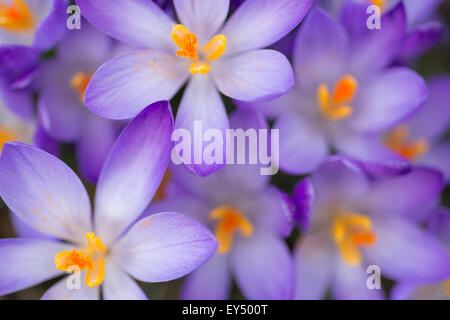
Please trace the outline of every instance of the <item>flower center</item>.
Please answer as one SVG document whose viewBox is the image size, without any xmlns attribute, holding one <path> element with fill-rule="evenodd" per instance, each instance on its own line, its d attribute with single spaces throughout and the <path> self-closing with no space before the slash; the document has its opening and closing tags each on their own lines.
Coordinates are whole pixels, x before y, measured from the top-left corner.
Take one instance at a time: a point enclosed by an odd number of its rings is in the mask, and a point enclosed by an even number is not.
<svg viewBox="0 0 450 320">
<path fill-rule="evenodd" d="M 245 237 L 250 237 L 253 233 L 253 226 L 249 220 L 238 210 L 230 206 L 220 206 L 211 211 L 210 215 L 210 219 L 214 220 L 218 220 L 215 230 L 215 234 L 217 239 L 219 243 L 218 252 L 223 254 L 229 252 L 232 246 L 234 234 L 239 229 L 240 234 Z"/>
<path fill-rule="evenodd" d="M 372 222 L 367 216 L 357 213 L 345 213 L 339 215 L 334 221 L 332 229 L 332 237 L 337 246 L 339 253 L 346 263 L 352 266 L 360 265 L 362 259 L 360 251 L 360 247 L 373 245 L 376 241 L 376 236 L 372 229 Z"/>
<path fill-rule="evenodd" d="M 349 75 L 345 75 L 336 82 L 331 95 L 327 85 L 323 83 L 319 85 L 317 92 L 317 96 L 320 113 L 329 120 L 338 120 L 346 118 L 352 114 L 353 110 L 350 104 L 354 99 L 357 89 L 358 84 L 356 79 Z"/>
<path fill-rule="evenodd" d="M 63 271 L 78 272 L 87 269 L 87 274 L 85 280 L 86 286 L 91 287 L 98 286 L 103 283 L 105 272 L 105 256 L 107 251 L 100 238 L 96 237 L 94 233 L 86 233 L 87 247 L 79 252 L 77 249 L 70 251 L 63 251 L 57 254 L 55 258 L 55 264 L 57 269 Z"/>
<path fill-rule="evenodd" d="M 35 28 L 35 20 L 31 12 L 26 4 L 21 0 L 12 0 L 12 2 L 9 6 L 3 3 L 0 3 L 0 27 L 10 31 L 14 31 L 19 32 L 28 31 Z"/>
<path fill-rule="evenodd" d="M 75 74 L 71 79 L 70 84 L 72 88 L 77 94 L 79 97 L 80 101 L 84 104 L 84 98 L 86 89 L 89 83 L 93 76 L 93 74 L 89 74 L 80 71 Z"/>
<path fill-rule="evenodd" d="M 154 199 L 155 200 L 164 200 L 166 197 L 166 188 L 171 179 L 171 174 L 167 169 L 166 172 L 165 172 L 162 180 L 155 194 Z"/>
<path fill-rule="evenodd" d="M 382 13 L 384 11 L 386 4 L 386 0 L 365 0 L 368 2 L 379 7 Z"/>
<path fill-rule="evenodd" d="M 211 67 L 209 62 L 217 59 L 225 52 L 226 46 L 226 37 L 222 34 L 214 36 L 202 49 L 199 53 L 198 50 L 198 41 L 197 36 L 189 31 L 185 26 L 178 24 L 173 27 L 171 34 L 172 39 L 176 45 L 181 49 L 176 51 L 176 55 L 181 57 L 188 58 L 192 61 L 189 69 L 192 75 L 198 73 L 205 74 L 209 72 Z"/>
<path fill-rule="evenodd" d="M 429 148 L 429 142 L 425 139 L 410 139 L 410 130 L 407 125 L 403 124 L 398 126 L 391 131 L 386 134 L 383 141 L 388 147 L 407 159 L 412 161 L 416 160 L 428 152 Z"/>
<path fill-rule="evenodd" d="M 13 131 L 8 129 L 1 126 L 0 127 L 0 152 L 2 149 L 4 144 L 11 141 L 15 141 L 19 140 L 18 135 Z"/>
</svg>

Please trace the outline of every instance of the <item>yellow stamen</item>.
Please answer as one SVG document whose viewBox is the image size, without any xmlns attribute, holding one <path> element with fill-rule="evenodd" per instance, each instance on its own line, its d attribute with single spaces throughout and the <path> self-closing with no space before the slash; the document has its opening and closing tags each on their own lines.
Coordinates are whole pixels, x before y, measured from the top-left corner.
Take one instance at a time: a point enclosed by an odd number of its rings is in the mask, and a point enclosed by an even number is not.
<svg viewBox="0 0 450 320">
<path fill-rule="evenodd" d="M 35 19 L 32 14 L 27 5 L 21 0 L 12 0 L 12 4 L 8 5 L 0 3 L 0 27 L 1 27 L 9 31 L 14 31 L 19 32 L 28 31 L 34 29 L 36 24 Z"/>
<path fill-rule="evenodd" d="M 105 276 L 105 261 L 104 257 L 107 251 L 100 238 L 96 237 L 94 233 L 86 233 L 87 247 L 86 249 L 79 251 L 75 249 L 71 251 L 64 251 L 57 254 L 55 258 L 55 265 L 58 270 L 65 271 L 73 271 L 73 268 L 77 268 L 81 271 L 87 269 L 87 273 L 85 281 L 87 286 L 92 287 L 102 284 Z"/>
<path fill-rule="evenodd" d="M 333 239 L 337 246 L 339 253 L 346 263 L 352 266 L 355 266 L 360 264 L 362 260 L 360 249 L 361 246 L 372 246 L 376 241 L 376 236 L 372 229 L 372 223 L 369 217 L 356 213 L 346 213 L 338 215 L 333 224 L 332 233 Z"/>
<path fill-rule="evenodd" d="M 220 34 L 215 36 L 204 46 L 202 50 L 207 60 L 215 60 L 221 56 L 225 51 L 227 45 L 226 38 L 224 35 Z"/>
<path fill-rule="evenodd" d="M 388 133 L 386 135 L 383 141 L 388 147 L 396 152 L 400 155 L 407 159 L 412 161 L 416 160 L 428 152 L 429 148 L 429 142 L 425 139 L 410 139 L 410 130 L 408 126 L 404 124 L 398 126 Z"/>
<path fill-rule="evenodd" d="M 0 126 L 0 153 L 2 149 L 4 144 L 11 141 L 15 141 L 19 140 L 18 135 L 13 131 L 6 128 Z"/>
<path fill-rule="evenodd" d="M 253 226 L 251 223 L 241 212 L 234 208 L 229 206 L 220 206 L 213 210 L 210 214 L 210 219 L 217 220 L 219 221 L 216 227 L 215 232 L 216 237 L 219 243 L 218 252 L 223 254 L 229 252 L 232 246 L 233 241 L 234 233 L 238 230 L 243 237 L 250 237 L 253 233 Z"/>
<path fill-rule="evenodd" d="M 335 86 L 331 96 L 328 86 L 325 84 L 320 84 L 317 91 L 317 97 L 320 113 L 330 120 L 338 120 L 346 118 L 352 114 L 353 110 L 350 104 L 353 100 L 356 94 L 358 83 L 356 79 L 348 74 L 339 79 Z"/>
<path fill-rule="evenodd" d="M 171 174 L 167 169 L 166 172 L 165 172 L 162 180 L 155 194 L 154 199 L 155 200 L 164 200 L 166 197 L 166 188 L 171 179 Z"/>
<path fill-rule="evenodd" d="M 198 59 L 197 50 L 197 45 L 198 41 L 196 35 L 190 32 L 185 26 L 179 24 L 174 26 L 171 33 L 172 39 L 175 43 L 181 50 L 177 51 L 176 54 L 178 56 L 189 58 L 192 60 Z"/>
<path fill-rule="evenodd" d="M 368 2 L 379 7 L 382 13 L 384 11 L 386 4 L 386 0 L 365 0 Z"/>
<path fill-rule="evenodd" d="M 80 101 L 84 104 L 84 100 L 85 92 L 89 83 L 93 76 L 93 74 L 88 74 L 84 72 L 77 72 L 71 79 L 70 85 L 75 91 L 79 97 Z"/>
<path fill-rule="evenodd" d="M 192 63 L 189 70 L 191 74 L 195 74 L 200 73 L 204 75 L 205 74 L 209 72 L 211 67 L 210 66 L 208 62 L 204 61 L 196 61 Z"/>
</svg>

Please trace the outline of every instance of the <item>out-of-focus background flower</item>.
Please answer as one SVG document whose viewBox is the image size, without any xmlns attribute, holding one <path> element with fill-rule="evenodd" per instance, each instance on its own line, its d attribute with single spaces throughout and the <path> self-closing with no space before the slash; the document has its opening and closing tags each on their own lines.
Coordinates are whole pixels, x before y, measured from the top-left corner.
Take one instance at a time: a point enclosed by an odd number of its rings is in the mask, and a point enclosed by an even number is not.
<svg viewBox="0 0 450 320">
<path fill-rule="evenodd" d="M 436 15 L 444 26 L 444 32 L 438 44 L 422 56 L 409 62 L 410 66 L 426 79 L 439 75 L 450 74 L 450 1 L 444 1 L 437 10 Z M 149 299 L 178 299 L 183 278 L 169 283 L 151 284 L 140 284 Z M 7 128 L 8 123 L 19 123 L 21 140 L 32 142 L 35 130 L 41 130 L 32 123 L 28 123 L 8 113 L 2 101 L 0 101 L 0 147 L 2 143 L 2 129 Z M 58 148 L 52 140 L 43 142 L 49 149 L 59 153 L 62 160 L 83 177 L 76 155 L 79 141 L 73 140 L 67 143 L 61 143 Z M 0 299 L 39 299 L 50 286 L 59 279 L 55 279 L 22 291 L 1 297 Z M 11 219 L 11 215 L 5 205 L 0 199 L 0 238 L 6 238 L 15 237 L 13 223 L 19 222 Z M 273 176 L 271 183 L 287 193 L 292 194 L 294 186 L 303 177 L 284 174 L 280 171 L 277 175 Z M 284 38 L 275 46 L 289 56 L 294 36 L 302 25 L 301 23 L 292 33 Z M 301 234 L 297 227 L 287 239 L 288 245 L 292 248 Z M 450 208 L 450 187 L 447 187 L 442 196 L 442 206 Z M 83 180 L 91 197 L 94 195 L 95 189 L 86 173 Z M 240 299 L 244 297 L 234 284 L 231 299 Z M 173 15 L 173 8 L 169 5 L 170 1 L 156 1 L 162 6 L 167 6 L 166 10 Z M 230 99 L 225 99 L 227 110 L 230 114 L 235 108 Z M 171 102 L 174 107 L 179 105 L 182 94 L 181 91 Z M 57 49 L 52 48 L 45 53 L 49 60 L 53 59 Z M 395 285 L 391 281 L 383 280 L 384 288 L 388 291 Z M 335 0 L 316 1 L 316 5 L 322 5 L 326 7 Z M 234 1 L 233 8 L 243 1 Z M 450 129 L 445 137 L 450 140 Z M 120 122 L 116 126 L 121 127 Z"/>
</svg>

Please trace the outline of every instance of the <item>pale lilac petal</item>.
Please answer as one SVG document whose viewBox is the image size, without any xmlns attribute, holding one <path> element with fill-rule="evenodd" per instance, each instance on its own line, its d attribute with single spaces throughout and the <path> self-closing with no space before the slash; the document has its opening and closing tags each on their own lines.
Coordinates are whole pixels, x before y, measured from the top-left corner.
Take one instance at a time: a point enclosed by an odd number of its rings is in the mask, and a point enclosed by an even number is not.
<svg viewBox="0 0 450 320">
<path fill-rule="evenodd" d="M 400 50 L 400 58 L 405 59 L 411 59 L 419 56 L 424 54 L 430 50 L 433 46 L 437 44 L 443 34 L 444 30 L 442 23 L 436 21 L 432 21 L 427 23 L 422 24 L 416 27 L 407 35 L 403 41 L 402 46 Z"/>
<path fill-rule="evenodd" d="M 190 147 L 190 157 L 186 156 L 183 163 L 188 170 L 197 175 L 204 176 L 216 171 L 225 163 L 226 152 L 225 147 L 225 130 L 229 128 L 229 123 L 224 104 L 221 97 L 208 76 L 202 75 L 196 75 L 191 78 L 182 98 L 176 119 L 175 125 L 176 129 L 180 129 L 189 133 L 190 146 L 185 146 L 186 149 Z M 202 153 L 210 143 L 215 143 L 218 149 L 222 148 L 222 156 L 218 155 L 213 163 L 207 163 Z M 210 142 L 202 141 L 198 142 L 199 136 L 208 129 L 212 129 L 220 132 L 223 141 L 208 141 Z M 177 138 L 180 140 L 174 142 L 178 145 L 182 140 L 185 144 L 184 138 Z M 201 144 L 202 148 L 197 150 L 195 147 L 196 143 Z M 196 127 L 201 129 L 195 130 Z"/>
<path fill-rule="evenodd" d="M 247 0 L 241 5 L 227 22 L 221 31 L 227 38 L 227 49 L 226 54 L 228 54 L 266 47 L 276 42 L 297 26 L 307 13 L 311 5 L 312 0 L 279 0 L 275 1 L 265 0 Z"/>
<path fill-rule="evenodd" d="M 123 271 L 115 265 L 114 261 L 107 261 L 105 271 L 105 279 L 103 283 L 102 291 L 104 300 L 148 300 L 145 294 L 139 286 L 136 281 L 131 278 L 127 273 Z"/>
<path fill-rule="evenodd" d="M 377 236 L 377 240 L 374 246 L 367 249 L 365 252 L 372 263 L 380 266 L 382 274 L 398 281 L 427 282 L 442 281 L 450 276 L 450 259 L 447 250 L 439 240 L 426 231 L 412 224 L 408 220 L 392 217 L 389 219 L 380 219 L 374 221 L 374 230 Z"/>
<path fill-rule="evenodd" d="M 274 50 L 253 50 L 220 59 L 212 65 L 212 74 L 216 85 L 221 92 L 227 96 L 238 100 L 254 102 L 274 99 L 288 92 L 294 86 L 294 77 L 291 65 L 284 55 Z"/>
<path fill-rule="evenodd" d="M 185 26 L 198 37 L 199 43 L 207 43 L 217 32 L 220 27 L 221 27 L 227 16 L 230 2 L 230 0 L 217 0 L 213 1 L 195 0 L 173 0 L 177 15 L 181 23 Z"/>
<path fill-rule="evenodd" d="M 414 25 L 418 23 L 424 22 L 431 18 L 435 11 L 444 0 L 432 0 L 424 1 L 404 0 L 405 7 L 407 14 L 408 18 L 408 22 L 410 25 Z"/>
<path fill-rule="evenodd" d="M 67 31 L 66 22 L 67 16 L 66 12 L 67 8 L 67 2 L 64 0 L 53 0 L 52 3 L 49 14 L 41 21 L 35 33 L 33 43 L 33 47 L 37 48 L 41 50 L 45 50 L 49 49 L 62 39 Z"/>
<path fill-rule="evenodd" d="M 228 299 L 230 294 L 232 281 L 228 263 L 227 255 L 216 253 L 211 259 L 190 274 L 186 279 L 181 292 L 181 299 L 186 300 L 224 300 Z"/>
<path fill-rule="evenodd" d="M 124 130 L 115 143 L 103 167 L 98 183 L 95 204 L 95 214 L 96 230 L 104 242 L 110 242 L 120 235 L 144 210 L 150 202 L 160 183 L 169 162 L 172 145 L 170 139 L 173 129 L 173 120 L 169 104 L 166 100 L 151 105 L 139 114 Z"/>
<path fill-rule="evenodd" d="M 432 169 L 418 167 L 406 174 L 388 179 L 384 179 L 374 184 L 369 193 L 365 194 L 365 202 L 367 207 L 374 213 L 385 216 L 392 216 L 393 214 L 402 215 L 422 221 L 426 219 L 429 214 L 431 209 L 438 203 L 440 194 L 444 185 L 442 174 Z"/>
<path fill-rule="evenodd" d="M 101 66 L 94 75 L 86 90 L 85 98 L 86 106 L 95 113 L 103 117 L 113 119 L 127 119 L 135 116 L 148 105 L 157 101 L 171 99 L 187 79 L 189 66 L 175 55 L 156 50 L 147 50 L 143 51 L 137 51 L 112 59 Z"/>
<path fill-rule="evenodd" d="M 250 238 L 237 240 L 231 253 L 230 260 L 232 271 L 240 289 L 247 298 L 253 300 L 272 300 L 291 299 L 293 294 L 294 276 L 293 261 L 290 255 L 287 245 L 280 238 L 269 232 L 262 232 L 260 231 L 253 234 Z"/>
<path fill-rule="evenodd" d="M 355 103 L 355 111 L 351 118 L 352 125 L 355 129 L 370 132 L 374 132 L 389 128 L 405 119 L 420 107 L 426 100 L 428 93 L 427 87 L 423 79 L 416 73 L 409 69 L 400 67 L 390 69 L 379 73 L 372 78 L 361 90 L 360 94 Z"/>
<path fill-rule="evenodd" d="M 297 246 L 294 253 L 296 280 L 296 285 L 294 299 L 299 300 L 318 300 L 324 298 L 327 290 L 331 285 L 335 264 L 335 255 L 333 249 L 332 244 L 326 234 L 311 234 L 304 237 Z"/>
<path fill-rule="evenodd" d="M 443 173 L 445 180 L 448 183 L 450 180 L 450 165 L 449 167 L 450 159 L 450 143 L 447 142 L 433 147 L 431 151 L 424 156 L 423 158 L 419 160 L 421 164 L 423 164 L 439 170 Z"/>
<path fill-rule="evenodd" d="M 314 9 L 309 15 L 300 29 L 296 40 L 294 52 L 294 63 L 296 74 L 298 84 L 306 90 L 316 90 L 320 83 L 333 83 L 343 74 L 349 52 L 347 35 L 343 27 L 322 9 Z"/>
<path fill-rule="evenodd" d="M 116 245 L 114 254 L 118 261 L 122 261 L 121 267 L 136 279 L 147 282 L 163 282 L 173 280 L 188 274 L 208 260 L 213 255 L 217 248 L 217 242 L 212 233 L 199 223 L 183 215 L 175 213 L 159 213 L 143 219 L 135 224 L 120 240 Z"/>
<path fill-rule="evenodd" d="M 80 289 L 70 289 L 67 283 L 68 277 L 62 279 L 55 284 L 47 290 L 41 298 L 41 300 L 100 300 L 100 288 L 98 287 L 90 288 L 85 285 L 84 277 L 84 272 L 79 274 L 80 278 Z M 75 274 L 71 276 L 76 276 Z"/>
<path fill-rule="evenodd" d="M 379 300 L 384 298 L 384 294 L 382 289 L 369 289 L 367 286 L 367 280 L 370 275 L 365 272 L 366 270 L 361 266 L 352 267 L 348 265 L 341 259 L 337 259 L 338 264 L 335 264 L 335 271 L 332 292 L 334 298 L 340 300 Z"/>
<path fill-rule="evenodd" d="M 325 133 L 320 123 L 316 121 L 312 118 L 305 115 L 293 114 L 289 114 L 279 117 L 275 124 L 274 128 L 280 130 L 280 168 L 284 171 L 293 174 L 303 174 L 308 173 L 316 169 L 321 162 L 325 159 L 329 152 L 329 149 Z"/>
<path fill-rule="evenodd" d="M 91 231 L 91 212 L 90 201 L 82 183 L 72 170 L 57 158 L 39 149 L 25 144 L 15 142 L 6 144 L 3 148 L 0 160 L 0 195 L 11 210 L 34 228 L 40 231 L 59 238 L 79 242 L 83 242 L 86 233 Z"/>
<path fill-rule="evenodd" d="M 105 33 L 119 40 L 136 47 L 163 49 L 170 49 L 173 44 L 170 34 L 174 23 L 172 19 L 156 4 L 152 1 L 143 0 L 123 1 L 95 0 L 76 0 L 77 5 L 80 7 L 83 15 L 91 24 Z"/>
<path fill-rule="evenodd" d="M 51 240 L 55 238 L 47 234 L 41 232 L 33 228 L 15 214 L 11 212 L 10 217 L 11 215 L 11 220 L 14 230 L 14 232 L 17 237 L 24 238 L 31 238 L 38 239 Z"/>
<path fill-rule="evenodd" d="M 21 239 L 4 239 L 0 240 L 0 295 L 4 295 L 30 287 L 60 275 L 62 274 L 54 265 L 55 256 L 60 252 L 66 250 L 70 250 L 70 246 L 64 243 L 46 240 L 30 239 Z"/>
</svg>

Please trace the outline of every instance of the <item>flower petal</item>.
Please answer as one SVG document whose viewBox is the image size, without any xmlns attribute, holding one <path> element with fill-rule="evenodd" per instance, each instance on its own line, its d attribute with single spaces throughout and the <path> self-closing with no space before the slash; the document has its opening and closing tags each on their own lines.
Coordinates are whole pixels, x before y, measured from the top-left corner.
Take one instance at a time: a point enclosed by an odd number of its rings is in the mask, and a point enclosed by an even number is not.
<svg viewBox="0 0 450 320">
<path fill-rule="evenodd" d="M 156 4 L 152 1 L 143 0 L 123 1 L 95 0 L 76 0 L 77 5 L 80 7 L 84 17 L 97 28 L 109 35 L 121 41 L 137 47 L 161 49 L 171 49 L 173 44 L 170 35 L 171 30 L 174 24 L 173 20 Z"/>
<path fill-rule="evenodd" d="M 403 41 L 402 46 L 400 50 L 400 57 L 404 59 L 410 59 L 418 57 L 426 53 L 440 40 L 444 30 L 442 23 L 437 21 L 433 21 L 426 23 L 422 24 L 416 27 L 407 35 Z"/>
<path fill-rule="evenodd" d="M 137 51 L 112 59 L 101 66 L 94 75 L 86 90 L 85 101 L 88 108 L 95 113 L 103 117 L 113 119 L 126 119 L 133 118 L 148 105 L 157 101 L 171 99 L 187 79 L 188 71 L 188 65 L 174 55 L 156 50 L 146 50 L 144 51 Z"/>
<path fill-rule="evenodd" d="M 224 104 L 221 97 L 208 76 L 200 75 L 196 75 L 191 78 L 182 98 L 176 119 L 175 125 L 176 129 L 182 129 L 187 130 L 190 134 L 190 156 L 189 163 L 183 163 L 188 170 L 197 175 L 204 176 L 216 171 L 225 163 L 226 154 L 224 141 L 217 143 L 214 141 L 218 147 L 223 147 L 222 158 L 214 162 L 223 162 L 209 164 L 204 161 L 203 152 L 211 142 L 204 142 L 202 134 L 209 129 L 219 130 L 224 138 L 225 136 L 225 130 L 229 128 L 229 123 Z M 196 144 L 200 138 L 202 148 L 197 151 Z M 197 133 L 196 127 L 202 127 L 202 132 Z M 201 163 L 196 163 L 196 152 L 198 157 Z"/>
<path fill-rule="evenodd" d="M 253 50 L 221 59 L 215 62 L 212 66 L 212 74 L 216 85 L 222 93 L 232 98 L 248 102 L 266 101 L 277 98 L 286 93 L 294 86 L 294 75 L 290 63 L 283 54 L 273 50 Z"/>
<path fill-rule="evenodd" d="M 365 85 L 361 90 L 360 95 L 355 103 L 355 112 L 351 119 L 353 127 L 357 130 L 362 130 L 368 132 L 374 132 L 389 128 L 405 119 L 420 107 L 426 100 L 428 93 L 427 87 L 423 79 L 416 73 L 409 69 L 400 67 L 398 68 L 392 68 L 375 75 L 370 82 Z"/>
<path fill-rule="evenodd" d="M 199 43 L 204 44 L 217 33 L 218 29 L 221 27 L 227 16 L 230 3 L 230 0 L 217 0 L 213 1 L 195 0 L 173 0 L 178 18 L 182 24 L 198 37 Z"/>
<path fill-rule="evenodd" d="M 18 239 L 4 239 L 0 240 L 0 295 L 4 295 L 30 287 L 62 274 L 54 265 L 54 260 L 57 253 L 66 250 L 70 250 L 70 246 L 62 243 L 48 240 L 28 239 Z"/>
<path fill-rule="evenodd" d="M 66 25 L 67 13 L 66 15 L 67 5 L 66 1 L 62 0 L 53 0 L 51 6 L 49 14 L 41 21 L 36 31 L 33 42 L 33 47 L 37 48 L 41 50 L 47 50 L 54 46 L 58 41 L 62 39 L 67 31 Z"/>
<path fill-rule="evenodd" d="M 147 297 L 138 284 L 127 274 L 115 265 L 114 261 L 109 261 L 106 263 L 105 274 L 105 278 L 102 289 L 103 297 L 106 300 L 147 300 Z"/>
<path fill-rule="evenodd" d="M 307 13 L 311 5 L 312 0 L 279 0 L 275 1 L 261 0 L 247 0 L 240 6 L 227 22 L 221 32 L 227 37 L 227 49 L 226 54 L 241 52 L 249 50 L 267 47 L 280 39 L 296 27 Z"/>
<path fill-rule="evenodd" d="M 120 240 L 115 247 L 115 258 L 124 265 L 120 266 L 136 279 L 147 282 L 161 282 L 173 280 L 188 274 L 208 260 L 213 255 L 217 248 L 217 242 L 211 232 L 197 222 L 183 215 L 176 213 L 160 213 L 141 220 L 134 225 Z"/>
<path fill-rule="evenodd" d="M 226 255 L 216 253 L 211 259 L 206 262 L 196 270 L 191 273 L 186 279 L 181 292 L 181 299 L 186 300 L 224 300 L 228 299 L 230 294 L 232 281 Z"/>
<path fill-rule="evenodd" d="M 68 277 L 64 278 L 59 281 L 54 285 L 47 290 L 42 297 L 41 300 L 100 300 L 100 287 L 89 288 L 85 284 L 83 272 L 79 274 L 80 278 L 80 289 L 69 289 L 68 284 L 67 286 Z M 79 276 L 75 274 L 71 276 Z"/>
<path fill-rule="evenodd" d="M 326 234 L 315 234 L 313 235 L 306 235 L 299 243 L 295 250 L 294 256 L 295 262 L 296 284 L 294 299 L 299 300 L 318 300 L 324 298 L 328 288 L 331 284 L 333 273 L 333 268 L 335 264 L 335 258 L 333 250 Z"/>
<path fill-rule="evenodd" d="M 85 233 L 91 232 L 91 209 L 88 195 L 81 182 L 72 170 L 57 158 L 35 147 L 20 143 L 8 143 L 4 146 L 0 160 L 0 195 L 11 210 L 34 228 L 40 231 L 59 238 L 84 243 Z"/>
<path fill-rule="evenodd" d="M 308 173 L 316 169 L 329 153 L 328 146 L 324 130 L 318 122 L 311 118 L 302 115 L 290 113 L 279 117 L 275 124 L 274 128 L 280 130 L 280 166 L 282 170 L 291 174 L 303 174 Z"/>
<path fill-rule="evenodd" d="M 166 100 L 151 105 L 143 111 L 125 128 L 113 147 L 104 165 L 99 179 L 95 203 L 95 215 L 96 229 L 103 241 L 108 243 L 120 235 L 144 210 L 149 204 L 161 181 L 168 164 L 172 145 L 170 139 L 173 129 L 173 120 L 169 104 Z"/>
<path fill-rule="evenodd" d="M 448 165 L 450 160 L 450 143 L 448 142 L 436 146 L 427 154 L 421 159 L 420 158 L 420 163 L 425 165 L 430 166 L 439 170 L 444 174 L 445 181 L 448 182 L 450 181 L 450 166 Z"/>
<path fill-rule="evenodd" d="M 374 222 L 374 229 L 377 235 L 377 240 L 376 244 L 365 251 L 372 263 L 380 266 L 382 274 L 392 279 L 399 281 L 424 282 L 431 282 L 442 281 L 450 276 L 450 259 L 447 251 L 443 244 L 436 238 L 429 233 L 415 226 L 408 220 L 392 217 L 389 219 L 379 219 Z"/>
<path fill-rule="evenodd" d="M 253 300 L 270 300 L 291 299 L 293 292 L 294 275 L 293 262 L 286 244 L 278 237 L 268 232 L 255 232 L 250 238 L 237 240 L 231 253 L 230 260 L 232 270 L 240 289 L 247 298 Z"/>
</svg>

